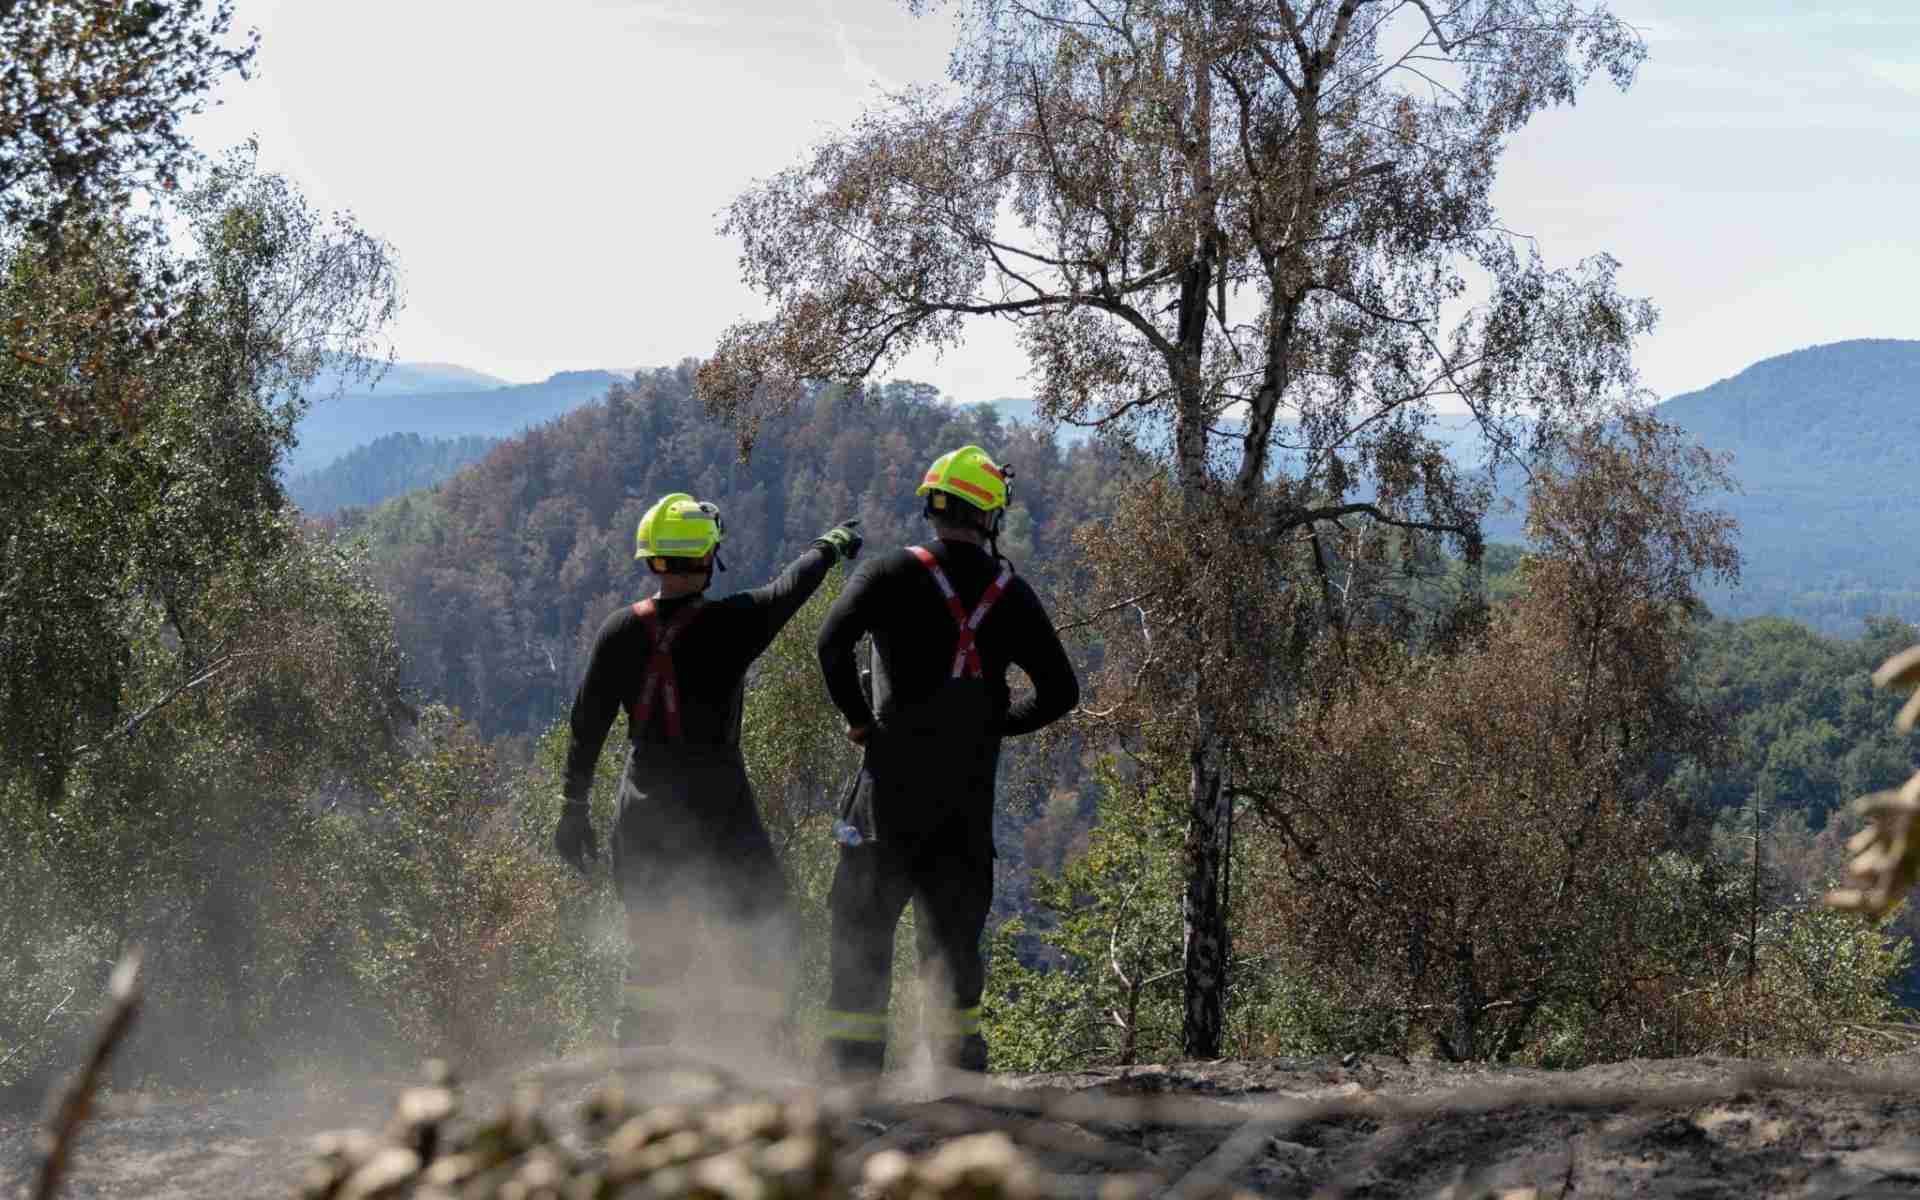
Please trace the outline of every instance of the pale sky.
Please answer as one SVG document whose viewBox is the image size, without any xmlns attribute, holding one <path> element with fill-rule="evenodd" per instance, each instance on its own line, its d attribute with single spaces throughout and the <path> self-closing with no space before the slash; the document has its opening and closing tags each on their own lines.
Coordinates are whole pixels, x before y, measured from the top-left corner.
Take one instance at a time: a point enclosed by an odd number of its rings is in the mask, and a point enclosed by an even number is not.
<svg viewBox="0 0 1920 1200">
<path fill-rule="evenodd" d="M 522 383 L 565 369 L 651 367 L 707 353 L 726 324 L 759 308 L 738 277 L 735 247 L 716 232 L 718 212 L 745 186 L 795 161 L 814 140 L 849 123 L 881 88 L 940 76 L 950 40 L 943 18 L 911 18 L 895 0 L 471 0 L 237 0 L 237 25 L 258 27 L 263 43 L 253 80 L 223 89 L 224 105 L 200 119 L 193 134 L 209 150 L 258 135 L 263 166 L 289 174 L 322 207 L 347 209 L 398 249 L 409 303 L 391 332 L 400 360 L 453 362 Z M 1508 152 L 1498 195 L 1509 228 L 1536 237 L 1548 261 L 1563 265 L 1604 249 L 1623 262 L 1622 286 L 1654 300 L 1664 319 L 1638 356 L 1647 384 L 1664 397 L 1699 388 L 1773 354 L 1850 337 L 1920 338 L 1920 0 L 1859 0 L 1831 5 L 1781 0 L 1618 0 L 1615 9 L 1645 32 L 1652 56 L 1628 94 L 1596 82 L 1576 107 L 1540 116 Z M 902 369 L 964 401 L 1026 395 L 1025 364 L 1005 330 L 981 325 L 964 348 Z"/>
</svg>

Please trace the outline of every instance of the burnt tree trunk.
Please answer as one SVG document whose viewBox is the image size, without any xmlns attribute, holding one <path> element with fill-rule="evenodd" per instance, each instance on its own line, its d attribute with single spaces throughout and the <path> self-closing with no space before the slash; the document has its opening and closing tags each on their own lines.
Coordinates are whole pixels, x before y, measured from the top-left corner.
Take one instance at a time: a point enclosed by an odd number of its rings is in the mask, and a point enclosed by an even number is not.
<svg viewBox="0 0 1920 1200">
<path fill-rule="evenodd" d="M 1186 886 L 1183 903 L 1184 951 L 1184 998 L 1183 1053 L 1194 1059 L 1218 1059 L 1223 1038 L 1228 934 L 1222 891 L 1222 808 L 1225 796 L 1222 756 L 1216 739 L 1207 735 L 1191 753 L 1188 822 L 1184 847 Z"/>
<path fill-rule="evenodd" d="M 1455 1004 L 1453 1036 L 1450 1040 L 1455 1057 L 1462 1062 L 1476 1061 L 1480 1056 L 1478 1032 L 1481 1014 L 1482 998 L 1475 968 L 1473 943 L 1471 937 L 1461 936 L 1457 939 L 1454 954 L 1455 976 Z"/>
</svg>

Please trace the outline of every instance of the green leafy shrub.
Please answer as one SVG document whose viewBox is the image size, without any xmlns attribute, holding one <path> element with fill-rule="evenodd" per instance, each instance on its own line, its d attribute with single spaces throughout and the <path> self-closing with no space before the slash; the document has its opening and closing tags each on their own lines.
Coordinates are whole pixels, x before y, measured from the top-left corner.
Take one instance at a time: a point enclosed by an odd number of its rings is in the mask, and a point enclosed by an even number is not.
<svg viewBox="0 0 1920 1200">
<path fill-rule="evenodd" d="M 356 977 L 375 999 L 390 1031 L 411 1049 L 477 1069 L 534 1052 L 563 1049 L 605 1026 L 620 959 L 594 930 L 605 925 L 600 899 L 543 846 L 541 822 L 517 819 L 518 782 L 473 730 L 444 709 L 423 714 L 418 751 L 386 782 L 364 818 L 357 851 L 368 870 L 352 962 Z"/>
</svg>

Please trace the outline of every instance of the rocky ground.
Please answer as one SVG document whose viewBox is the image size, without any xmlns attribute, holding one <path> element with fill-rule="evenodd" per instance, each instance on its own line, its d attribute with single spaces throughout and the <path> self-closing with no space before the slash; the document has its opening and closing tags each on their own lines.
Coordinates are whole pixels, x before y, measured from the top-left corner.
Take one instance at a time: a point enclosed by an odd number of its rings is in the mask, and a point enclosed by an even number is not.
<svg viewBox="0 0 1920 1200">
<path fill-rule="evenodd" d="M 560 1064 L 459 1089 L 461 1116 L 444 1114 L 445 1093 L 420 1087 L 408 1094 L 409 1117 L 393 1119 L 398 1083 L 323 1088 L 309 1083 L 191 1098 L 112 1097 L 81 1139 L 64 1195 L 78 1197 L 294 1196 L 611 1194 L 622 1178 L 651 1195 L 1226 1195 L 1236 1191 L 1298 1197 L 1920 1197 L 1920 1056 L 1853 1069 L 1825 1063 L 1698 1059 L 1624 1063 L 1564 1074 L 1377 1059 L 1187 1063 L 1036 1076 L 997 1076 L 974 1088 L 911 1075 L 870 1094 L 813 1093 L 790 1083 L 753 1085 L 703 1069 L 638 1059 Z M 31 1116 L 0 1114 L 0 1197 L 11 1197 L 29 1182 L 35 1158 Z M 334 1137 L 316 1159 L 314 1134 L 344 1127 L 383 1131 L 380 1136 Z M 623 1087 L 605 1088 L 615 1067 Z"/>
</svg>

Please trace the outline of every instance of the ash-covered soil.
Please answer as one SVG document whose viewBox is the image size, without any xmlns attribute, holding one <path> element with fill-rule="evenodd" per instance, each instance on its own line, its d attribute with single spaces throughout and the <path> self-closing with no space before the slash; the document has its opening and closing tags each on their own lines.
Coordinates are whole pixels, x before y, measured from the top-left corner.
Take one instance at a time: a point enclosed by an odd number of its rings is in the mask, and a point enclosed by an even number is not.
<svg viewBox="0 0 1920 1200">
<path fill-rule="evenodd" d="M 539 1097 L 523 1091 L 514 1161 L 499 1158 L 498 1179 L 537 1157 L 547 1173 L 594 1170 L 617 1179 L 623 1162 L 679 1160 L 699 1180 L 698 1156 L 731 1154 L 748 1165 L 778 1159 L 769 1142 L 729 1141 L 701 1118 L 754 1095 L 805 1113 L 807 1145 L 819 1147 L 813 1178 L 831 1183 L 813 1194 L 880 1194 L 873 1182 L 896 1181 L 884 1194 L 1022 1194 L 1092 1196 L 1125 1180 L 1134 1194 L 1449 1198 L 1518 1196 L 1855 1197 L 1920 1196 L 1920 1056 L 1902 1056 L 1859 1068 L 1826 1063 L 1697 1059 L 1631 1062 L 1562 1073 L 1377 1059 L 1183 1063 L 974 1081 L 901 1075 L 874 1093 L 811 1092 L 792 1080 L 748 1085 L 735 1076 L 632 1058 L 558 1064 L 460 1089 L 461 1115 L 443 1123 L 437 1142 L 440 1159 L 509 1127 L 515 1087 L 537 1080 Z M 289 1197 L 328 1178 L 314 1166 L 313 1135 L 329 1129 L 387 1129 L 400 1083 L 326 1089 L 292 1083 L 183 1101 L 112 1097 L 81 1139 L 65 1195 L 77 1197 Z M 1000 1193 L 903 1185 L 903 1163 L 929 1163 L 962 1137 L 1001 1130 L 1019 1151 Z M 30 1117 L 0 1114 L 0 1196 L 14 1196 L 30 1180 L 36 1158 Z M 610 1113 L 602 1089 L 613 1066 L 625 1085 Z M 354 1166 L 336 1138 L 332 1178 L 344 1181 Z M 791 1123 L 761 1137 L 799 1144 Z M 603 1105 L 598 1125 L 582 1114 L 593 1094 Z M 621 1129 L 645 1118 L 653 1131 L 637 1136 Z M 425 1175 L 380 1194 L 409 1194 Z M 431 1143 L 416 1171 L 435 1162 Z M 676 1128 L 683 1149 L 666 1151 Z"/>
</svg>

